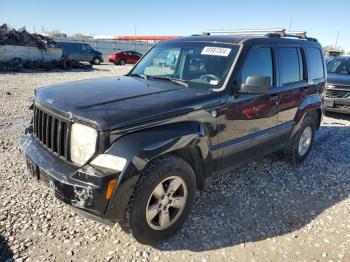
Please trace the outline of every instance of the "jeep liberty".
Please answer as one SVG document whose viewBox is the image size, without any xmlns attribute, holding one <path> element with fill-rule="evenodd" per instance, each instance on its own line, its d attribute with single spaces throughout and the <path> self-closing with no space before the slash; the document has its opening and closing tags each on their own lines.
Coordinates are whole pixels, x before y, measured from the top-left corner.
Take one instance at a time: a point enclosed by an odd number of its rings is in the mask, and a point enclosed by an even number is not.
<svg viewBox="0 0 350 262">
<path fill-rule="evenodd" d="M 288 33 L 283 29 L 253 31 L 212 31 L 197 35 L 159 42 L 137 63 L 127 75 L 74 82 L 36 89 L 33 107 L 33 119 L 20 140 L 30 174 L 51 189 L 57 198 L 74 207 L 77 212 L 95 220 L 109 224 L 119 223 L 141 243 L 156 244 L 175 234 L 189 215 L 196 191 L 204 189 L 217 170 L 230 166 L 236 167 L 253 159 L 275 151 L 283 151 L 292 163 L 300 163 L 306 159 L 312 147 L 315 132 L 320 126 L 323 109 L 322 103 L 326 82 L 326 71 L 321 46 L 316 39 L 307 37 L 304 32 Z"/>
</svg>

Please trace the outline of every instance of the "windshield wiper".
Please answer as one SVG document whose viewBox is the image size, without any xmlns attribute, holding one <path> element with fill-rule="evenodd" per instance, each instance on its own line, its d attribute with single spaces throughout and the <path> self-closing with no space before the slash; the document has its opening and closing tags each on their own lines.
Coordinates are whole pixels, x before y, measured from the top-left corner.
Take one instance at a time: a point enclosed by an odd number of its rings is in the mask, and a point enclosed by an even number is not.
<svg viewBox="0 0 350 262">
<path fill-rule="evenodd" d="M 188 84 L 189 83 L 185 80 L 176 78 L 169 77 L 163 76 L 165 77 L 157 76 L 152 76 L 152 78 L 161 80 L 165 80 L 170 81 L 177 84 L 182 86 L 189 87 Z"/>
<path fill-rule="evenodd" d="M 143 78 L 144 80 L 148 80 L 149 76 L 141 73 L 132 73 L 134 74 L 130 74 L 130 76 L 135 76 Z"/>
</svg>

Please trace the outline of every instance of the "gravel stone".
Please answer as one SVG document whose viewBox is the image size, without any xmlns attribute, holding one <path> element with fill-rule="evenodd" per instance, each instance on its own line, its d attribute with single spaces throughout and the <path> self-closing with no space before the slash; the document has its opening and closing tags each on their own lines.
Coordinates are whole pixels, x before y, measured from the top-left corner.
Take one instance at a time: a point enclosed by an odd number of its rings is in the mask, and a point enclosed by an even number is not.
<svg viewBox="0 0 350 262">
<path fill-rule="evenodd" d="M 25 159 L 20 152 L 18 139 L 31 119 L 31 113 L 28 109 L 32 102 L 34 89 L 43 86 L 84 79 L 126 74 L 131 67 L 103 64 L 90 71 L 75 70 L 67 71 L 58 70 L 49 72 L 33 71 L 0 73 L 0 179 L 0 261 L 62 261 L 66 260 L 91 261 L 253 261 L 350 261 L 350 219 L 350 116 L 330 114 L 323 118 L 321 129 L 317 132 L 312 150 L 306 162 L 298 165 L 292 165 L 275 153 L 248 163 L 237 169 L 229 168 L 219 172 L 205 192 L 198 193 L 190 216 L 179 233 L 159 246 L 151 247 L 137 243 L 130 235 L 123 232 L 118 224 L 109 227 L 81 217 L 75 214 L 70 207 L 55 198 L 45 186 L 30 177 L 26 169 Z"/>
</svg>

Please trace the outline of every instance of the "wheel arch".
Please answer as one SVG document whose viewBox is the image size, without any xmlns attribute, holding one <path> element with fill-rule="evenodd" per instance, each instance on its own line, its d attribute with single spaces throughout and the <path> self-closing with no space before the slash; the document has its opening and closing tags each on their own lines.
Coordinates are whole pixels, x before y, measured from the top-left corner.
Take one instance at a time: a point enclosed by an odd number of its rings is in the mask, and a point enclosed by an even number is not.
<svg viewBox="0 0 350 262">
<path fill-rule="evenodd" d="M 134 191 L 134 187 L 141 176 L 144 169 L 155 159 L 167 154 L 172 154 L 178 156 L 190 164 L 196 174 L 197 187 L 202 190 L 205 186 L 206 180 L 210 175 L 212 171 L 212 158 L 209 149 L 209 140 L 204 128 L 200 123 L 194 122 L 182 122 L 153 128 L 129 134 L 122 137 L 117 140 L 106 153 L 126 158 L 128 162 L 126 168 L 118 178 L 118 183 L 109 202 L 104 216 L 106 219 L 119 221 L 123 218 L 124 212 L 131 197 Z"/>
<path fill-rule="evenodd" d="M 315 121 L 315 129 L 318 130 L 321 124 L 323 114 L 322 113 L 322 108 L 321 97 L 317 94 L 309 96 L 303 100 L 299 106 L 294 119 L 295 125 L 292 131 L 291 136 L 292 138 L 299 129 L 305 117 L 308 116 L 312 117 Z"/>
</svg>

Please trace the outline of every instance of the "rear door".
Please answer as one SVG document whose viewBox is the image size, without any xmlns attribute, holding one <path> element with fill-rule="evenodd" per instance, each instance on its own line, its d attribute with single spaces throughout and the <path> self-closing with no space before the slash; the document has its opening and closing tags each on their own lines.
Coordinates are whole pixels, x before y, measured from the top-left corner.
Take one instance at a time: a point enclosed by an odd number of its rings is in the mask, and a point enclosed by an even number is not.
<svg viewBox="0 0 350 262">
<path fill-rule="evenodd" d="M 134 59 L 135 61 L 134 54 L 134 53 L 130 51 L 128 51 L 127 54 L 127 64 L 134 64 Z"/>
<path fill-rule="evenodd" d="M 300 47 L 301 46 L 284 44 L 278 44 L 277 48 L 277 52 L 279 64 L 279 83 L 280 101 L 278 109 L 279 110 L 278 119 L 278 128 L 283 139 L 287 136 L 289 136 L 289 132 L 294 124 L 294 120 L 297 111 L 300 104 L 309 93 L 309 88 L 307 80 L 307 74 L 304 49 Z"/>
</svg>

